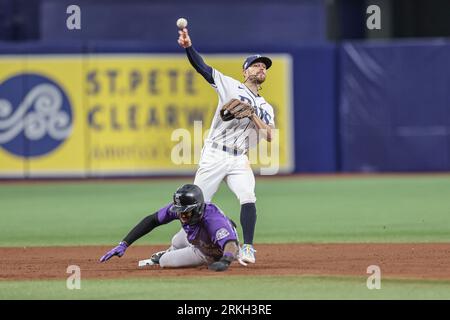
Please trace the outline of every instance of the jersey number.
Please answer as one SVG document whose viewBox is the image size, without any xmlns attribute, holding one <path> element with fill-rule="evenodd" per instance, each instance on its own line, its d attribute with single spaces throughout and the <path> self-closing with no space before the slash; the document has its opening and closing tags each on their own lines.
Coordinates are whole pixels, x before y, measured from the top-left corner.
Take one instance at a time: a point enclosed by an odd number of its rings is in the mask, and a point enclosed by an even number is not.
<svg viewBox="0 0 450 320">
<path fill-rule="evenodd" d="M 255 110 L 255 111 L 259 118 L 265 122 L 267 124 L 269 124 L 271 119 L 271 117 L 269 113 L 262 108 L 260 107 L 255 108 L 254 106 Z M 251 105 L 252 105 L 252 101 L 246 97 L 239 95 L 241 101 L 242 101 Z"/>
</svg>

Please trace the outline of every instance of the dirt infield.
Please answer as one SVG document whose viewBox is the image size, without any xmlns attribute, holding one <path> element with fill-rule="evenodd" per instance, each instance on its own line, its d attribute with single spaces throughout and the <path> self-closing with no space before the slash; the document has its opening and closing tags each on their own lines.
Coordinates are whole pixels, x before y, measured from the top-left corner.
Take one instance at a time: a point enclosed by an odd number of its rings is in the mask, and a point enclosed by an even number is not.
<svg viewBox="0 0 450 320">
<path fill-rule="evenodd" d="M 379 265 L 383 278 L 434 279 L 450 280 L 450 244 L 438 243 L 423 244 L 275 244 L 257 245 L 257 263 L 248 267 L 233 263 L 226 275 L 323 275 L 368 276 L 366 272 L 368 265 Z M 176 269 L 162 269 L 157 266 L 140 268 L 136 265 L 139 260 L 148 258 L 151 253 L 164 249 L 164 246 L 136 246 L 129 248 L 125 256 L 119 259 L 115 257 L 103 265 L 97 261 L 111 246 L 87 246 L 85 247 L 38 247 L 0 248 L 0 280 L 65 279 L 70 275 L 66 273 L 68 265 L 78 265 L 81 269 L 81 278 L 109 279 L 131 277 L 147 277 L 208 276 L 224 275 L 226 274 L 210 272 L 206 267 Z"/>
</svg>

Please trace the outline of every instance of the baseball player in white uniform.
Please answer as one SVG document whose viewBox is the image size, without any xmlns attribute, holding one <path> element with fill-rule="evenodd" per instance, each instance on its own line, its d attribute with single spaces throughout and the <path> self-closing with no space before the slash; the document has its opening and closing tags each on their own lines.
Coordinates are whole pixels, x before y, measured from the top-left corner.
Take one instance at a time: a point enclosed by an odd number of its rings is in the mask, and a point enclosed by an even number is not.
<svg viewBox="0 0 450 320">
<path fill-rule="evenodd" d="M 243 244 L 239 254 L 241 263 L 255 263 L 255 253 L 253 242 L 256 220 L 255 178 L 249 162 L 248 152 L 262 137 L 270 143 L 272 134 L 271 130 L 275 128 L 273 108 L 258 92 L 266 78 L 266 73 L 273 63 L 269 58 L 259 55 L 254 55 L 247 58 L 243 65 L 243 82 L 234 79 L 207 65 L 193 47 L 187 28 L 183 28 L 179 33 L 178 44 L 185 49 L 189 60 L 192 65 L 217 92 L 219 100 L 209 133 L 203 147 L 198 169 L 195 176 L 194 184 L 199 186 L 203 192 L 205 202 L 211 202 L 213 196 L 217 191 L 222 180 L 225 180 L 230 189 L 235 193 L 241 205 L 240 220 L 243 231 Z M 247 117 L 238 119 L 237 117 L 229 121 L 223 121 L 220 114 L 222 107 L 232 99 L 238 99 L 251 107 L 251 114 Z M 251 139 L 256 135 L 257 139 Z"/>
</svg>

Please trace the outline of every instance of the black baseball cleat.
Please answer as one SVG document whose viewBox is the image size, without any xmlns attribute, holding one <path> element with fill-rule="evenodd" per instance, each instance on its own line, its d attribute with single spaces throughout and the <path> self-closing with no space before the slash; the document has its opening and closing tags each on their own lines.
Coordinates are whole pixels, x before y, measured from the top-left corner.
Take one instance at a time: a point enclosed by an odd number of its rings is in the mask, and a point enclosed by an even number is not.
<svg viewBox="0 0 450 320">
<path fill-rule="evenodd" d="M 159 251 L 161 252 L 154 253 L 151 257 L 150 259 L 153 263 L 158 264 L 159 264 L 159 261 L 162 256 L 163 255 L 167 252 L 165 251 Z"/>
</svg>

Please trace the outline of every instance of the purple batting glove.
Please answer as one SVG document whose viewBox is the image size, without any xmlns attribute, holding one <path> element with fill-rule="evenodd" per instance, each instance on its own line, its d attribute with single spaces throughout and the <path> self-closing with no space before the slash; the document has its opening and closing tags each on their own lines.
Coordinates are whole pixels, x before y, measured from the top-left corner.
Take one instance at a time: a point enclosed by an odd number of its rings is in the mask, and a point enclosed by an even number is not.
<svg viewBox="0 0 450 320">
<path fill-rule="evenodd" d="M 128 246 L 125 242 L 121 241 L 123 242 L 118 243 L 120 244 L 114 248 L 101 257 L 100 262 L 104 262 L 108 260 L 112 257 L 116 255 L 120 257 L 123 256 Z"/>
</svg>

